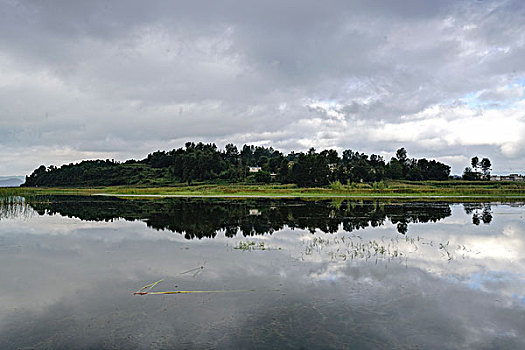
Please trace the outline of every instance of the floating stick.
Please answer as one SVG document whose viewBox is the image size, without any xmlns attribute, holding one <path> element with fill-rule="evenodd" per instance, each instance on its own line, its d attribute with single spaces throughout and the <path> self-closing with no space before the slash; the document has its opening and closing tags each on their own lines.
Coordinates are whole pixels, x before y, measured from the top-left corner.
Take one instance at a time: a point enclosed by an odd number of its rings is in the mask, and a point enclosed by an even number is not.
<svg viewBox="0 0 525 350">
<path fill-rule="evenodd" d="M 158 281 L 144 286 L 132 294 L 135 295 L 153 295 L 174 294 L 178 294 L 201 293 L 220 293 L 243 292 L 251 292 L 256 291 L 252 289 L 236 290 L 205 290 L 183 291 L 162 291 L 158 292 L 144 291 L 147 289 L 151 290 L 154 286 L 163 281 L 165 281 L 162 279 Z M 202 269 L 205 267 L 201 266 L 201 267 L 184 272 L 184 273 Z"/>
<path fill-rule="evenodd" d="M 256 290 L 251 289 L 248 289 L 244 290 L 204 290 L 182 291 L 174 291 L 152 292 L 142 292 L 138 291 L 132 294 L 137 295 L 160 295 L 175 294 L 179 294 L 200 293 L 222 293 L 243 292 L 253 292 Z"/>
<path fill-rule="evenodd" d="M 141 294 L 142 291 L 148 288 L 152 288 L 159 283 L 163 281 L 163 279 L 162 279 L 158 281 L 144 286 L 137 291 L 132 294 Z"/>
</svg>

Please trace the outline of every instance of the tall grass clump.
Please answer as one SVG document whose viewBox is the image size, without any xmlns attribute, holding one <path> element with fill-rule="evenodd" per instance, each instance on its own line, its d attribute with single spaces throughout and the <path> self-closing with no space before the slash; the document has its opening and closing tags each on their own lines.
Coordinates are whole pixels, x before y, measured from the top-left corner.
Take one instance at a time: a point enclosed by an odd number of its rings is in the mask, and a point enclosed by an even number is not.
<svg viewBox="0 0 525 350">
<path fill-rule="evenodd" d="M 357 183 L 353 182 L 349 180 L 347 182 L 347 188 L 350 189 L 356 189 L 357 187 Z"/>
<path fill-rule="evenodd" d="M 20 190 L 10 188 L 0 189 L 0 219 L 24 216 L 24 217 L 29 215 L 30 209 L 28 204 L 25 198 L 20 194 L 22 194 Z"/>
<path fill-rule="evenodd" d="M 338 191 L 342 191 L 346 190 L 345 186 L 338 180 L 335 181 L 330 183 L 330 188 L 333 190 Z"/>
<path fill-rule="evenodd" d="M 387 187 L 383 180 L 382 180 L 378 182 L 373 182 L 372 186 L 373 190 L 377 190 L 380 191 L 386 189 Z"/>
<path fill-rule="evenodd" d="M 49 200 L 49 195 L 36 193 L 37 192 L 28 189 L 7 187 L 8 188 L 0 188 L 0 218 L 24 217 L 28 217 L 33 211 L 30 205 L 32 203 L 47 201 Z"/>
<path fill-rule="evenodd" d="M 0 188 L 0 205 L 8 205 L 18 201 L 24 191 L 13 188 Z"/>
</svg>

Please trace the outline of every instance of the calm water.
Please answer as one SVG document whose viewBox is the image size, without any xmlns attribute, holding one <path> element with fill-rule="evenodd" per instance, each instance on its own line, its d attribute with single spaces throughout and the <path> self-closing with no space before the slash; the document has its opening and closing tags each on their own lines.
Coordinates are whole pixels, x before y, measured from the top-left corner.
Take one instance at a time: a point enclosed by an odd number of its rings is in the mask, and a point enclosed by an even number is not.
<svg viewBox="0 0 525 350">
<path fill-rule="evenodd" d="M 332 349 L 448 348 L 525 349 L 525 208 L 520 204 L 490 203 L 474 204 L 275 200 L 128 200 L 106 198 L 56 197 L 37 204 L 0 207 L 0 348 L 74 349 L 209 349 L 255 348 Z M 160 283 L 144 291 L 205 291 L 201 293 L 162 295 L 132 295 L 142 287 L 162 279 Z"/>
</svg>

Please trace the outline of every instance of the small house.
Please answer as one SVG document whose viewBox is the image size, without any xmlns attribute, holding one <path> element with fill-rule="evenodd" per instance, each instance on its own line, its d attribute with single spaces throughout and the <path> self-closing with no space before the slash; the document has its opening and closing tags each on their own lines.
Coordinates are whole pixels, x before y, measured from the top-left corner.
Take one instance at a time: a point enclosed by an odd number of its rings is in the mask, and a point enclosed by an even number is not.
<svg viewBox="0 0 525 350">
<path fill-rule="evenodd" d="M 511 175 L 492 176 L 489 178 L 493 181 L 525 181 L 525 177 L 523 175 L 517 174 L 509 174 Z"/>
</svg>

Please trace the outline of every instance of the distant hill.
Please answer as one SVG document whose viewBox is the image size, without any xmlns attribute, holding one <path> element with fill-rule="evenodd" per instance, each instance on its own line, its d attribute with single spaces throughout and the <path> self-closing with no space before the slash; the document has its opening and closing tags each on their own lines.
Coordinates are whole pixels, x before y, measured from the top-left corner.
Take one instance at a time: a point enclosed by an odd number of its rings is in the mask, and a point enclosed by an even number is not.
<svg viewBox="0 0 525 350">
<path fill-rule="evenodd" d="M 25 177 L 21 176 L 0 176 L 0 187 L 17 187 L 21 185 L 25 181 Z"/>
<path fill-rule="evenodd" d="M 29 175 L 22 187 L 128 186 L 144 186 L 153 187 L 170 186 L 186 182 L 189 186 L 193 182 L 211 182 L 234 183 L 240 182 L 257 183 L 290 183 L 302 187 L 322 187 L 333 183 L 335 187 L 350 183 L 371 182 L 380 182 L 384 179 L 407 180 L 419 181 L 424 180 L 448 180 L 450 173 L 450 166 L 434 160 L 408 158 L 406 150 L 402 148 L 396 152 L 396 156 L 387 162 L 379 155 L 368 155 L 350 150 L 343 151 L 341 156 L 334 150 L 324 150 L 318 154 L 313 147 L 307 153 L 291 151 L 287 156 L 271 147 L 244 145 L 240 150 L 233 144 L 226 145 L 224 150 L 219 150 L 215 144 L 208 144 L 188 142 L 185 147 L 168 151 L 155 151 L 142 160 L 129 160 L 123 163 L 112 160 L 84 160 L 77 164 L 71 163 L 58 167 L 41 165 Z"/>
</svg>

